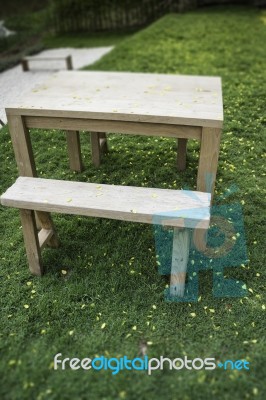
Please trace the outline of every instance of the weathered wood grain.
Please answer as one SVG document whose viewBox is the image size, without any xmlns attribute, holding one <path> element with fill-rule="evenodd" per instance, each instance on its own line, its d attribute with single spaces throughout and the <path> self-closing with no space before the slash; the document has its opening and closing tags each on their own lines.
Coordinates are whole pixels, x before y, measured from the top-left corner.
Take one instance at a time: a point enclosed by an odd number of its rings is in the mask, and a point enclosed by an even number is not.
<svg viewBox="0 0 266 400">
<path fill-rule="evenodd" d="M 160 216 L 162 223 L 168 226 L 194 228 L 198 226 L 202 229 L 208 228 L 210 216 L 210 195 L 206 193 L 177 190 L 160 189 L 137 187 L 106 185 L 89 183 L 33 178 L 19 177 L 15 183 L 1 196 L 1 204 L 18 208 L 50 212 L 64 213 L 131 221 L 147 223 L 154 223 L 155 216 Z M 51 228 L 46 224 L 45 228 Z"/>
<path fill-rule="evenodd" d="M 119 121 L 156 123 L 214 127 L 218 128 L 222 126 L 223 116 L 221 81 L 219 77 L 194 76 L 139 73 L 113 72 L 79 71 L 60 71 L 44 83 L 38 86 L 30 92 L 25 94 L 24 98 L 7 106 L 6 112 L 19 115 L 76 118 L 83 118 Z"/>
</svg>

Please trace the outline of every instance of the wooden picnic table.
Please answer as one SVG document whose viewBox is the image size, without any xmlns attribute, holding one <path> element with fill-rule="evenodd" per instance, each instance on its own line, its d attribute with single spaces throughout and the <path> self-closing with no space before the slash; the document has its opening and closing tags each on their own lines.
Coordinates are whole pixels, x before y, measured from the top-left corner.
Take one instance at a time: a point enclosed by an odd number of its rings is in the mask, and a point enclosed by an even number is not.
<svg viewBox="0 0 266 400">
<path fill-rule="evenodd" d="M 163 215 L 163 225 L 173 227 L 173 241 L 170 286 L 170 295 L 174 297 L 184 296 L 186 274 L 192 231 L 194 244 L 198 250 L 204 250 L 206 245 L 206 231 L 210 222 L 210 204 L 215 182 L 223 117 L 221 82 L 219 77 L 205 77 L 136 73 L 108 72 L 65 71 L 54 74 L 46 83 L 39 85 L 20 100 L 6 108 L 9 128 L 20 176 L 28 177 L 18 179 L 1 198 L 1 204 L 19 208 L 24 238 L 30 269 L 35 275 L 41 275 L 43 271 L 41 252 L 45 245 L 55 247 L 59 245 L 57 234 L 50 212 L 54 212 L 103 217 L 145 223 L 153 223 L 155 215 Z M 178 139 L 178 169 L 185 169 L 186 147 L 188 138 L 201 140 L 197 182 L 197 193 L 185 191 L 106 185 L 37 179 L 29 128 L 63 129 L 67 131 L 67 142 L 71 169 L 82 170 L 79 131 L 90 131 L 93 161 L 96 166 L 100 164 L 101 147 L 106 148 L 106 132 L 170 137 Z"/>
<path fill-rule="evenodd" d="M 91 132 L 92 155 L 95 165 L 99 165 L 100 161 L 101 144 L 104 140 L 106 132 L 169 137 L 178 139 L 178 170 L 184 169 L 186 160 L 186 145 L 188 139 L 196 139 L 201 141 L 197 181 L 197 191 L 213 192 L 215 183 L 223 118 L 221 79 L 217 77 L 174 75 L 142 73 L 78 71 L 62 71 L 54 74 L 46 83 L 40 85 L 24 96 L 23 99 L 9 105 L 6 110 L 9 127 L 19 172 L 23 176 L 36 176 L 35 163 L 30 139 L 29 128 L 62 129 L 67 131 L 67 141 L 71 167 L 76 170 L 81 170 L 82 166 L 79 135 L 79 131 L 85 130 Z"/>
</svg>

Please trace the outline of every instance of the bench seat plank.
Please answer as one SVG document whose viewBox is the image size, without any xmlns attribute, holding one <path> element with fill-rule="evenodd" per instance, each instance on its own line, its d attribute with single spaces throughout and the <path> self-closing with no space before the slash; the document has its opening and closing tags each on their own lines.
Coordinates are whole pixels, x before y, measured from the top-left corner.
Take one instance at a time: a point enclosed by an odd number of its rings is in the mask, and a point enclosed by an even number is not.
<svg viewBox="0 0 266 400">
<path fill-rule="evenodd" d="M 23 209 L 80 215 L 146 223 L 154 223 L 154 217 L 161 214 L 165 220 L 163 224 L 168 226 L 207 229 L 210 221 L 210 193 L 177 190 L 121 186 L 89 183 L 26 177 L 19 177 L 16 181 L 1 197 L 2 205 Z"/>
</svg>

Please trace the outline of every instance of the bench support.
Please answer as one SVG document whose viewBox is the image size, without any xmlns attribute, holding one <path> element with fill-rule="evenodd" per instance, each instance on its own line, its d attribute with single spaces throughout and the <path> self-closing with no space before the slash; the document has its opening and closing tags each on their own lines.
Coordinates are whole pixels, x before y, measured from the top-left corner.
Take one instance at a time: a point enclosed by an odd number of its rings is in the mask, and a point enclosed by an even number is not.
<svg viewBox="0 0 266 400">
<path fill-rule="evenodd" d="M 52 235 L 49 235 L 46 239 L 44 244 L 42 245 L 46 244 L 50 247 L 57 248 L 59 247 L 59 242 L 55 228 L 50 213 L 42 211 L 36 211 L 37 216 L 42 228 L 39 234 L 42 230 L 45 231 L 43 232 L 48 231 L 52 232 Z"/>
<path fill-rule="evenodd" d="M 184 229 L 174 228 L 173 241 L 172 260 L 170 282 L 170 296 L 177 297 L 184 297 L 185 283 L 186 273 L 189 254 L 190 238 L 189 229 Z"/>
<path fill-rule="evenodd" d="M 99 167 L 101 162 L 101 155 L 102 153 L 106 153 L 108 150 L 106 133 L 98 132 L 91 132 L 91 147 L 92 161 L 95 167 Z"/>
</svg>

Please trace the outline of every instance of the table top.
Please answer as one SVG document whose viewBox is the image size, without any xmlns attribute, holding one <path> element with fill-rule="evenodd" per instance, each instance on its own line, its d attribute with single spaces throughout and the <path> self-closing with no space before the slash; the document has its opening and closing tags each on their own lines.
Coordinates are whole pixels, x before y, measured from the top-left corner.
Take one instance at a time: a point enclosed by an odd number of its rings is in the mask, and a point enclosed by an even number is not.
<svg viewBox="0 0 266 400">
<path fill-rule="evenodd" d="M 35 87 L 20 99 L 6 107 L 7 115 L 39 116 L 52 117 L 84 118 L 119 121 L 160 123 L 221 128 L 223 121 L 223 108 L 221 82 L 221 78 L 217 77 L 174 75 L 143 73 L 114 72 L 78 71 L 61 71 L 54 74 L 44 83 Z"/>
</svg>

